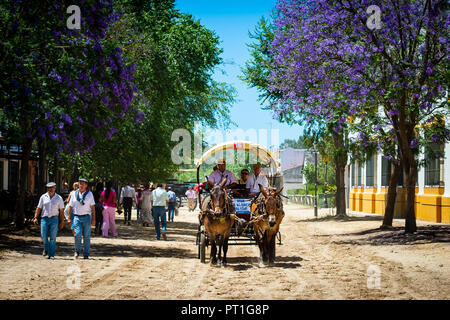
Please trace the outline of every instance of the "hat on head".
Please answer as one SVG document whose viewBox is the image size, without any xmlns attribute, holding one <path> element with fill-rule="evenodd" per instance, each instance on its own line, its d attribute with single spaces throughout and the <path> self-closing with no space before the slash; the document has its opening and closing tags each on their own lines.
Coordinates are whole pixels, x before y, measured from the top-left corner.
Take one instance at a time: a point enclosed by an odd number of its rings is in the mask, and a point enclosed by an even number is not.
<svg viewBox="0 0 450 320">
<path fill-rule="evenodd" d="M 80 179 L 77 181 L 82 182 L 88 183 L 88 180 L 83 178 L 79 178 Z"/>
<path fill-rule="evenodd" d="M 57 186 L 56 185 L 56 183 L 54 182 L 50 182 L 46 184 L 47 189 L 48 188 Z"/>
<path fill-rule="evenodd" d="M 260 162 L 256 162 L 258 163 L 253 164 L 253 168 L 261 168 L 262 166 Z"/>
<path fill-rule="evenodd" d="M 222 158 L 218 160 L 218 164 L 226 164 L 226 163 L 225 159 Z"/>
</svg>

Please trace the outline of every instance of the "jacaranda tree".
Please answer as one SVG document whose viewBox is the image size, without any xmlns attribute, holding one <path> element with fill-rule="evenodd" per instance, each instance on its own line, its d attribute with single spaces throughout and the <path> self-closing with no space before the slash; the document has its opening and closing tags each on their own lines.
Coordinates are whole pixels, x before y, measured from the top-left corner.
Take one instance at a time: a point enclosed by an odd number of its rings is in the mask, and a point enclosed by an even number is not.
<svg viewBox="0 0 450 320">
<path fill-rule="evenodd" d="M 95 136 L 101 133 L 111 135 L 116 132 L 115 124 L 127 114 L 139 115 L 132 104 L 136 87 L 132 84 L 134 67 L 123 58 L 121 49 L 113 39 L 106 39 L 106 34 L 111 25 L 120 15 L 114 10 L 112 1 L 96 0 L 79 1 L 81 22 L 80 29 L 69 29 L 67 9 L 73 1 L 33 1 L 7 0 L 0 5 L 1 37 L 0 63 L 1 131 L 9 140 L 22 146 L 22 162 L 20 174 L 18 207 L 16 211 L 16 227 L 23 227 L 24 207 L 24 200 L 27 182 L 28 162 L 33 143 L 37 139 L 45 140 L 54 145 L 54 150 L 60 153 L 90 152 L 95 144 Z"/>
<path fill-rule="evenodd" d="M 359 119 L 376 114 L 380 105 L 394 135 L 400 160 L 405 174 L 407 191 L 405 215 L 405 232 L 416 232 L 414 202 L 418 165 L 417 154 L 421 147 L 430 152 L 432 143 L 442 144 L 450 139 L 449 124 L 443 121 L 449 112 L 446 95 L 448 90 L 449 43 L 448 38 L 449 22 L 446 1 L 431 0 L 401 1 L 320 0 L 314 1 L 292 0 L 278 0 L 279 17 L 275 22 L 276 29 L 273 44 L 273 52 L 275 65 L 271 77 L 273 89 L 284 93 L 278 112 L 291 112 L 300 110 L 307 118 L 324 120 L 339 132 L 350 115 L 358 123 Z M 365 122 L 365 126 L 352 126 L 361 130 L 356 138 L 369 146 L 371 137 L 381 126 L 375 122 Z M 373 16 L 374 12 L 380 13 L 380 22 Z M 384 140 L 373 140 L 375 146 Z"/>
</svg>

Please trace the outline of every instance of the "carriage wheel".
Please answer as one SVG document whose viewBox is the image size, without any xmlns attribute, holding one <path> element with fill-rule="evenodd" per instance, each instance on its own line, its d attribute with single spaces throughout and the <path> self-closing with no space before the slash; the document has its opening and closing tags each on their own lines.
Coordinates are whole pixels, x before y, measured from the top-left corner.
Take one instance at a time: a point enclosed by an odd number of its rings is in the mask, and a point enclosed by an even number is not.
<svg viewBox="0 0 450 320">
<path fill-rule="evenodd" d="M 199 252 L 199 256 L 201 263 L 205 263 L 206 247 L 206 237 L 203 231 L 200 236 Z"/>
</svg>

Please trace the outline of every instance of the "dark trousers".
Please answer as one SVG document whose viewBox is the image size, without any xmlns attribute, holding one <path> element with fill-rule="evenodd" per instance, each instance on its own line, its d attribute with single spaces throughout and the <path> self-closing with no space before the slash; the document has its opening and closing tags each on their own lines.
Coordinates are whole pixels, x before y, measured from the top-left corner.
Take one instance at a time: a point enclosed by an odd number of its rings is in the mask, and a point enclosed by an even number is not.
<svg viewBox="0 0 450 320">
<path fill-rule="evenodd" d="M 168 205 L 167 217 L 167 221 L 173 221 L 174 217 L 176 202 L 169 202 Z"/>
<path fill-rule="evenodd" d="M 96 220 L 95 227 L 95 233 L 100 234 L 101 234 L 101 230 L 103 222 L 103 211 L 101 206 L 97 206 L 96 204 L 95 209 L 95 216 Z"/>
<path fill-rule="evenodd" d="M 123 201 L 124 217 L 125 221 L 131 221 L 132 200 L 132 198 L 130 197 L 125 197 L 124 196 Z"/>
</svg>

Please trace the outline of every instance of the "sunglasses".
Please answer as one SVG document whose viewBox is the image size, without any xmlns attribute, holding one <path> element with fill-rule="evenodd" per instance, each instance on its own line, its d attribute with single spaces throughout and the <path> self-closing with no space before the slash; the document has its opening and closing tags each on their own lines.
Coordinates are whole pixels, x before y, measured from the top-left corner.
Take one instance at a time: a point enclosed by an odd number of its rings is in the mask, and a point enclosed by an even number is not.
<svg viewBox="0 0 450 320">
<path fill-rule="evenodd" d="M 250 173 L 246 172 L 241 172 L 241 175 L 248 175 Z"/>
</svg>

